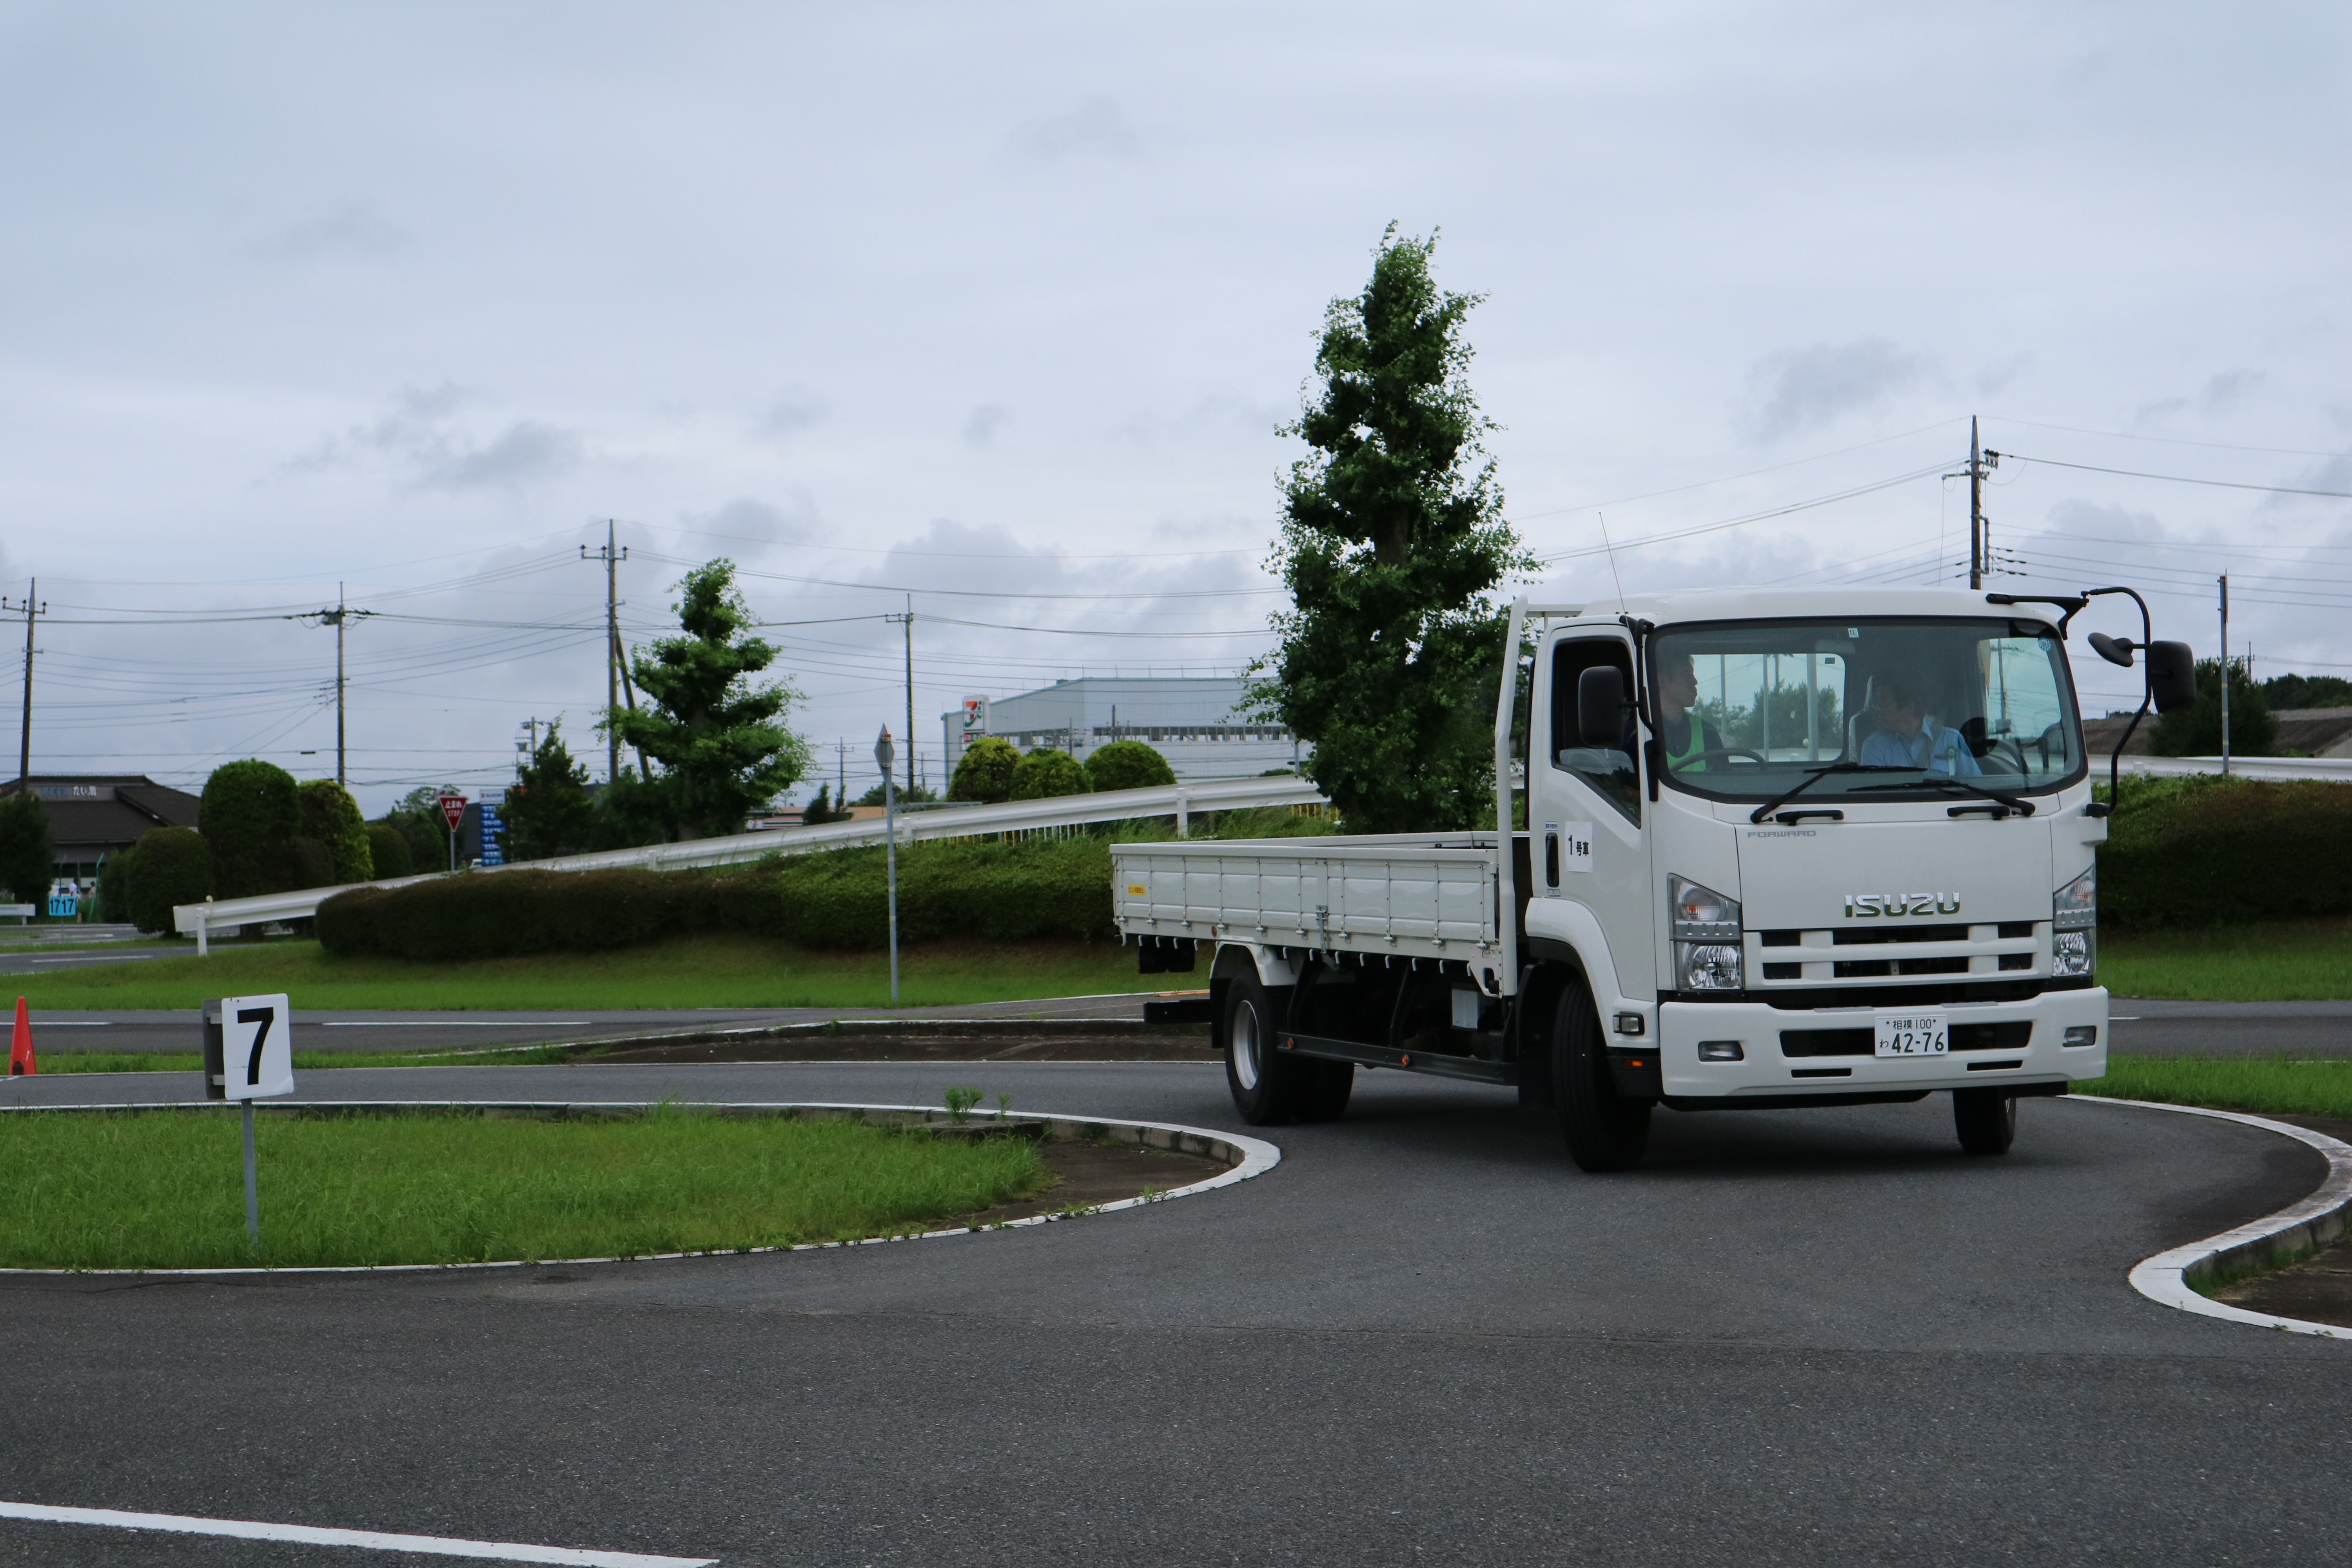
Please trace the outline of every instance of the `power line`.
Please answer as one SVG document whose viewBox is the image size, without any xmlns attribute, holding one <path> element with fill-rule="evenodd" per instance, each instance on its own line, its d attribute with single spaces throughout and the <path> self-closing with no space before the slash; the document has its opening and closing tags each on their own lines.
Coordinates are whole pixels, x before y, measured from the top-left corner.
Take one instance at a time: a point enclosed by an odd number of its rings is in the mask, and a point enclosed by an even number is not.
<svg viewBox="0 0 2352 1568">
<path fill-rule="evenodd" d="M 2217 488 L 2226 488 L 2274 493 L 2352 500 L 2352 491 L 2336 491 L 2227 481 L 2126 470 L 2020 455 L 1988 452 L 1987 456 L 1998 458 L 2005 457 L 2014 460 L 2107 474 Z"/>
</svg>

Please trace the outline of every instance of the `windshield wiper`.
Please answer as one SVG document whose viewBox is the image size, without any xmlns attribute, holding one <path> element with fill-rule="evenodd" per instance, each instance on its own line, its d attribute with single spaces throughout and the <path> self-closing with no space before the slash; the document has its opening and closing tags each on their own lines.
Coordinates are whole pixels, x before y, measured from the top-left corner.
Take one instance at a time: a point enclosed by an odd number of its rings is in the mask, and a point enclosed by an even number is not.
<svg viewBox="0 0 2352 1568">
<path fill-rule="evenodd" d="M 1983 787 L 1954 776 L 1938 774 L 1926 776 L 1915 783 L 1859 786 L 1847 793 L 1868 793 L 1916 788 L 1939 788 L 1957 789 L 1999 804 L 2021 816 L 2030 816 L 2035 814 L 2035 804 L 2020 796 Z"/>
<path fill-rule="evenodd" d="M 1751 815 L 1751 823 L 1760 823 L 1773 812 L 1808 789 L 1824 776 L 1838 773 L 1898 772 L 1913 771 L 1905 767 L 1855 763 L 1839 763 L 1807 771 L 1807 776 L 1793 787 L 1757 808 Z"/>
</svg>

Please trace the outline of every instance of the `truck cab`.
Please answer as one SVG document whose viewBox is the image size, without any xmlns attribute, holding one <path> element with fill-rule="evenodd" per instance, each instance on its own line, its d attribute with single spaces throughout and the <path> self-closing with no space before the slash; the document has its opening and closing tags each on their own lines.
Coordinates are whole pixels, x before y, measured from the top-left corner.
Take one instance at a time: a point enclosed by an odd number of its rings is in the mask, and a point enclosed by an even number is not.
<svg viewBox="0 0 2352 1568">
<path fill-rule="evenodd" d="M 2096 981 L 2095 848 L 2106 833 L 2092 788 L 2058 608 L 1950 589 L 1808 592 L 1705 590 L 1628 600 L 1605 611 L 1523 606 L 1536 641 L 1523 757 L 1529 871 L 1523 926 L 1529 987 L 1589 994 L 1599 1048 L 1552 1056 L 1561 1075 L 1606 1067 L 1602 1103 L 1587 1109 L 1580 1154 L 1605 1167 L 1637 1156 L 1648 1109 L 1857 1103 L 1953 1092 L 1962 1144 L 1990 1152 L 2008 1147 L 2017 1100 L 2105 1073 L 2108 995 Z M 1594 1086 L 1554 1081 L 1548 1089 L 1571 1115 Z"/>
</svg>

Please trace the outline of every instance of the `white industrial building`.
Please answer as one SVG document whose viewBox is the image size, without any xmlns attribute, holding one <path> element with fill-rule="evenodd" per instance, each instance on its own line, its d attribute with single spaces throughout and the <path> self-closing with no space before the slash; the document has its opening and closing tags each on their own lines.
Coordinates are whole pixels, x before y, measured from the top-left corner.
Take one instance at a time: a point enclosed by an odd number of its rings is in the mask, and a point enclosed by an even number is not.
<svg viewBox="0 0 2352 1568">
<path fill-rule="evenodd" d="M 1238 711 L 1245 698 L 1240 678 L 1085 677 L 1012 697 L 976 700 L 980 706 L 941 715 L 947 755 L 959 760 L 968 741 L 985 733 L 1009 742 L 1024 752 L 1045 747 L 1066 751 L 1081 760 L 1116 739 L 1142 741 L 1165 755 L 1176 775 L 1182 780 L 1252 776 L 1293 766 L 1301 754 L 1298 742 L 1286 726 L 1250 720 Z"/>
</svg>

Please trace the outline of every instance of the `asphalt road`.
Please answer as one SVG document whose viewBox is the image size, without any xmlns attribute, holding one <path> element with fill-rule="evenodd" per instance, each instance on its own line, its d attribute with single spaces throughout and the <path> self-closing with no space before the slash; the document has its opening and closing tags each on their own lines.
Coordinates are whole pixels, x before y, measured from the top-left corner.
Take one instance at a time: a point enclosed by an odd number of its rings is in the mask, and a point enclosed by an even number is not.
<svg viewBox="0 0 2352 1568">
<path fill-rule="evenodd" d="M 1264 1178 L 1197 1199 L 1023 1231 L 814 1254 L 517 1271 L 219 1282 L 18 1277 L 0 1282 L 0 1495 L 17 1500 L 719 1557 L 730 1563 L 2341 1563 L 2352 1533 L 2352 1346 L 2217 1323 L 2147 1302 L 2124 1279 L 2137 1258 L 2282 1205 L 2316 1184 L 2319 1161 L 2298 1144 L 2225 1122 L 2076 1101 L 2029 1102 L 2012 1156 L 1976 1162 L 1957 1153 L 1946 1105 L 1660 1116 L 1650 1163 L 1622 1177 L 1581 1176 L 1560 1155 L 1551 1126 L 1490 1089 L 1368 1073 L 1344 1121 L 1276 1131 L 1285 1163 Z M 1012 1093 L 1016 1106 L 1235 1126 L 1215 1066 L 848 1065 L 353 1070 L 308 1075 L 304 1091 L 340 1098 L 735 1099 L 929 1102 L 954 1082 Z M 0 1563 L 337 1563 L 376 1558 L 0 1523 Z M 101 1086 L 59 1079 L 12 1083 L 4 1093 L 58 1101 Z M 105 1079 L 108 1096 L 174 1089 L 161 1075 Z"/>
</svg>

